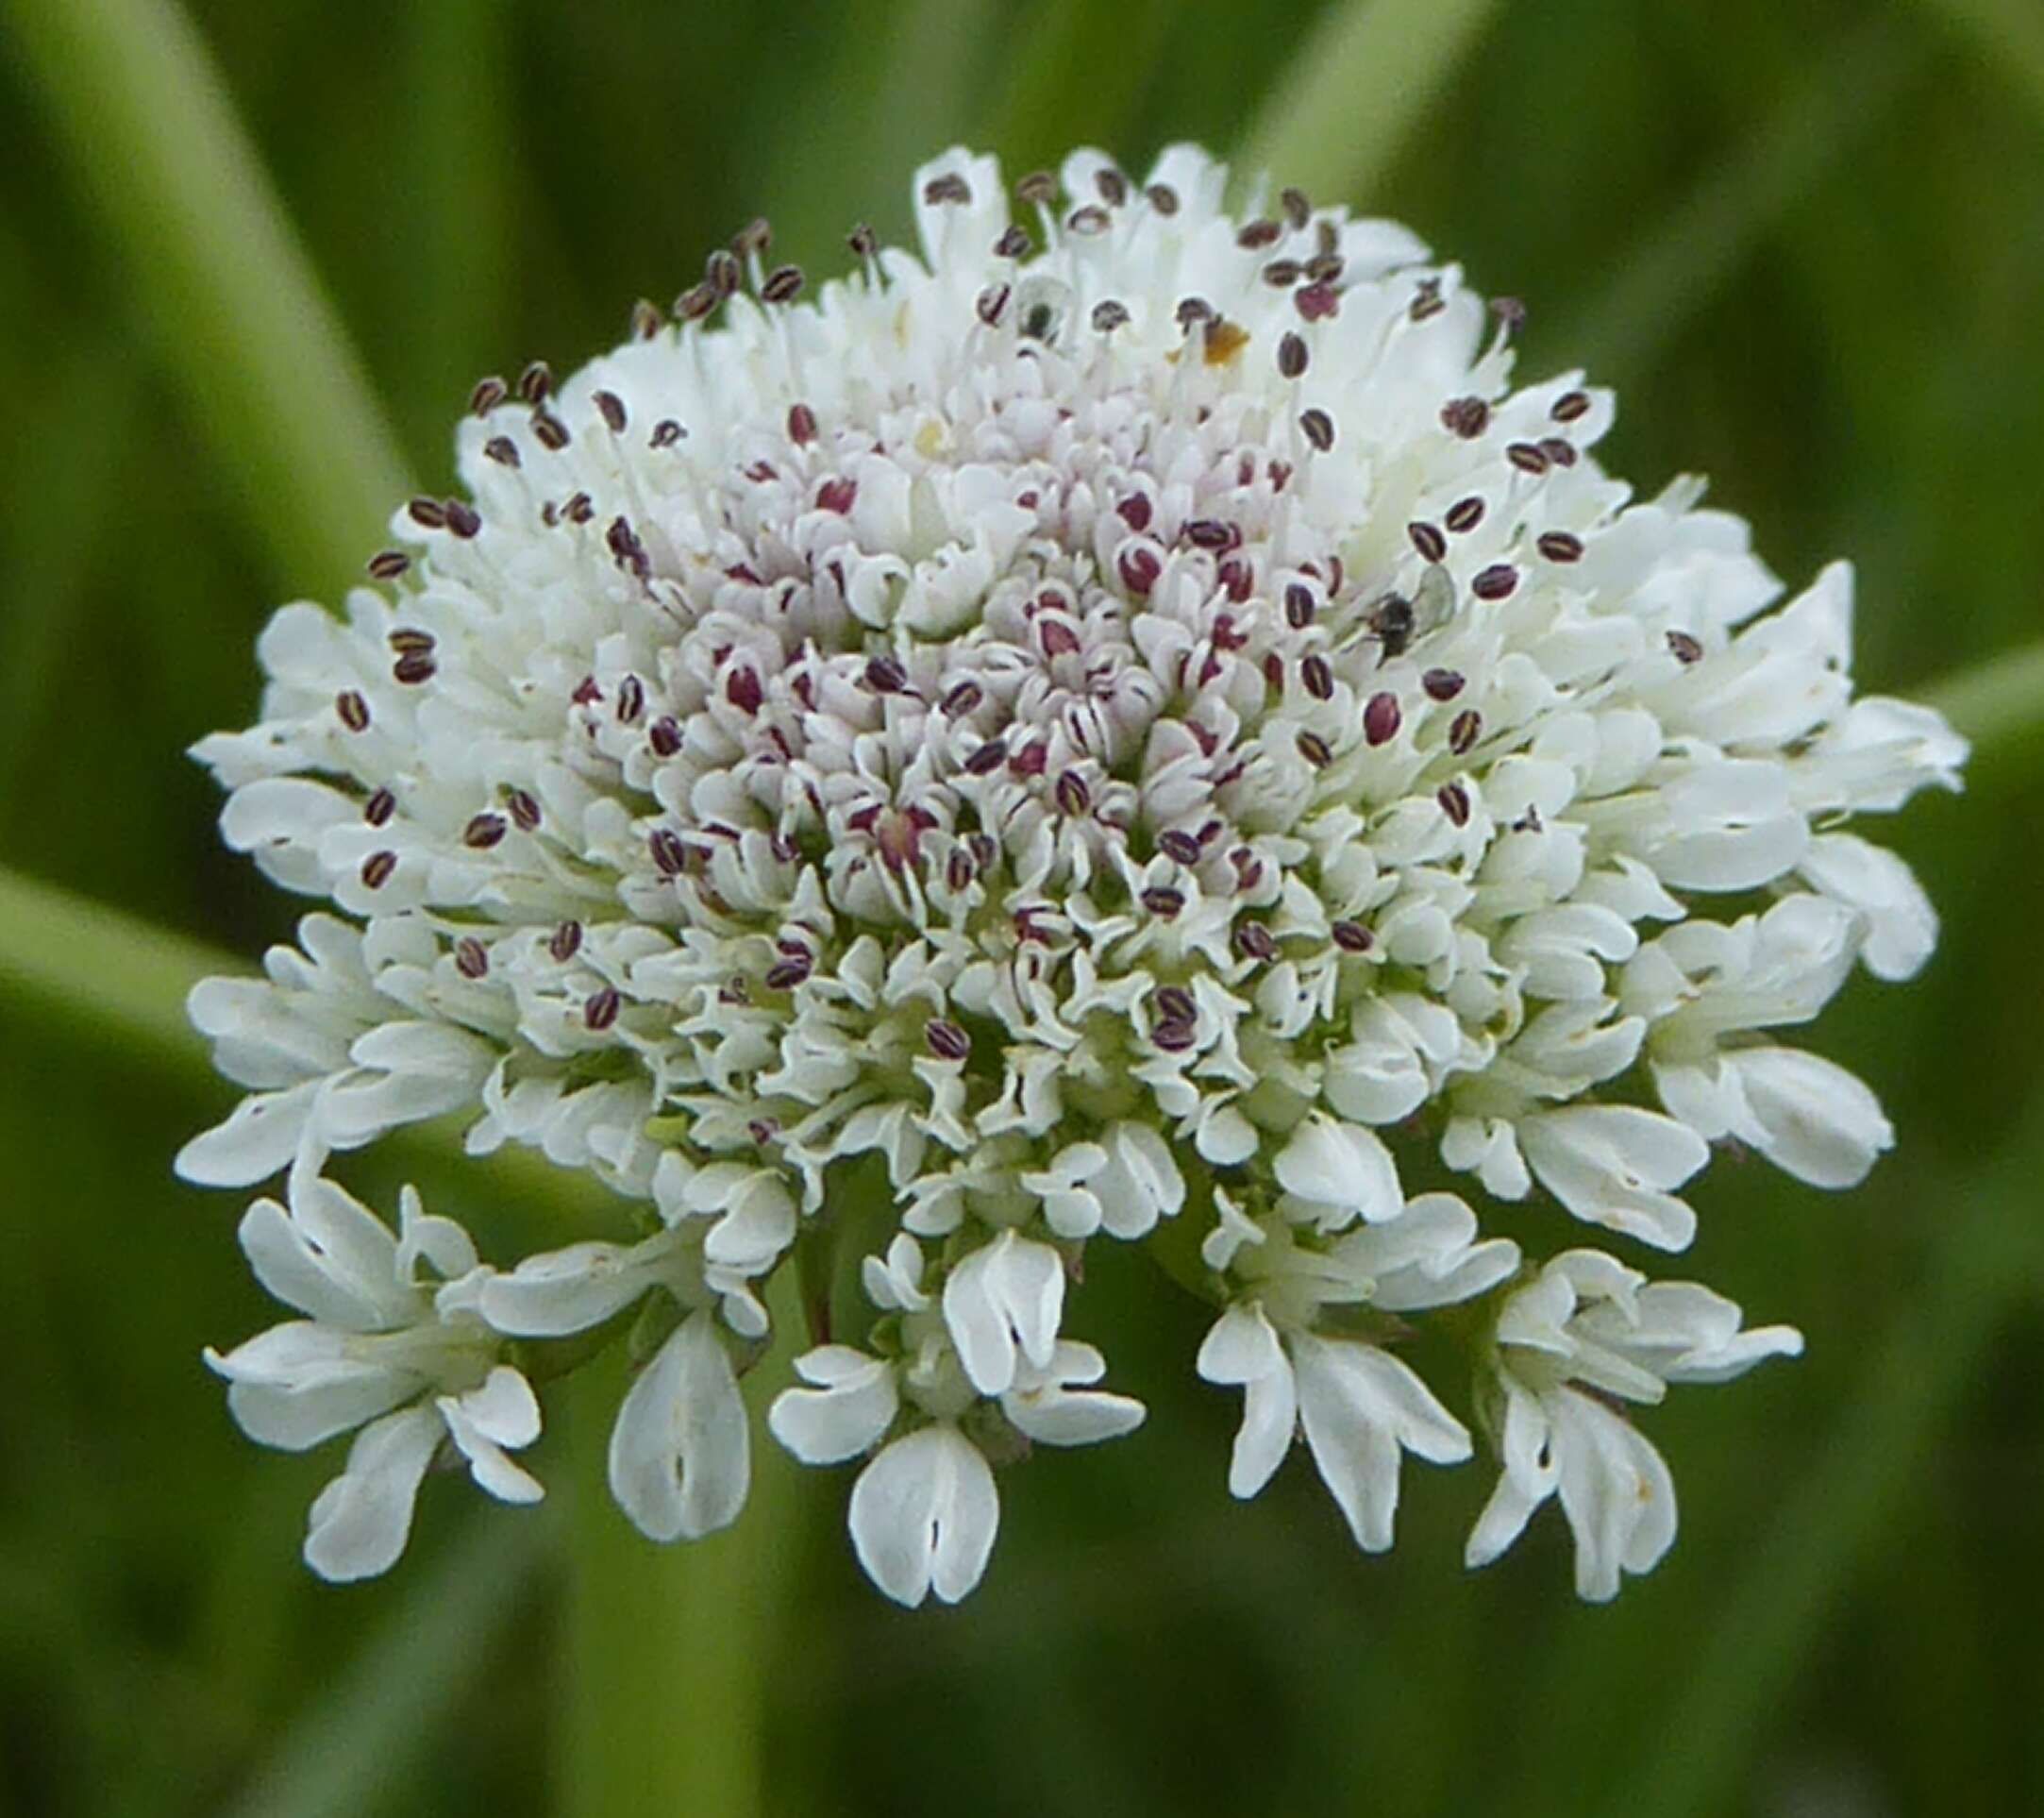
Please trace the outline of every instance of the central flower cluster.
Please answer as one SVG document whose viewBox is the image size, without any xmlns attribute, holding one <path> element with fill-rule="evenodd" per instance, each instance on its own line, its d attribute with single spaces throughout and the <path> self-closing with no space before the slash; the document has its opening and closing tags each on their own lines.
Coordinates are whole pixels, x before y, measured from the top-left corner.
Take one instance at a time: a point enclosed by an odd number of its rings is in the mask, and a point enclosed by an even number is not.
<svg viewBox="0 0 2044 1818">
<path fill-rule="evenodd" d="M 699 1532 L 743 1501 L 745 1431 L 678 1411 L 725 1406 L 767 1321 L 755 1290 L 807 1229 L 831 1230 L 861 1158 L 882 1158 L 900 1233 L 863 1276 L 880 1318 L 866 1348 L 812 1352 L 774 1426 L 803 1456 L 850 1457 L 892 1438 L 853 1497 L 853 1534 L 875 1578 L 905 1601 L 970 1588 L 993 1536 L 987 1453 L 1128 1430 L 1141 1408 L 1096 1390 L 1099 1354 L 1060 1337 L 1064 1290 L 1083 1241 L 1197 1219 L 1200 1260 L 1179 1271 L 1223 1307 L 1200 1368 L 1248 1395 L 1233 1485 L 1250 1494 L 1302 1429 L 1362 1543 L 1388 1545 L 1399 1448 L 1463 1457 L 1469 1435 L 1390 1350 L 1391 1318 L 1489 1293 L 1499 1406 L 1550 1408 L 1548 1438 L 1504 1458 L 1522 1523 L 1585 1420 L 1617 1422 L 1567 1347 L 1626 1321 L 1674 1379 L 1790 1344 L 1583 1251 L 1534 1271 L 1450 1193 L 1408 1199 L 1386 1131 L 1507 1202 L 1542 1187 L 1578 1219 L 1672 1251 L 1695 1230 L 1680 1188 L 1728 1136 L 1827 1187 L 1859 1179 L 1890 1132 L 1856 1080 L 1758 1033 L 1812 1017 L 1860 958 L 1887 977 L 1923 962 L 1935 920 L 1903 867 L 1833 823 L 1952 778 L 1964 749 L 1933 714 L 1850 692 L 1850 573 L 1835 566 L 1787 607 L 1735 519 L 1698 509 L 1690 483 L 1640 505 L 1590 457 L 1612 403 L 1574 376 L 1511 390 L 1512 304 L 1486 308 L 1402 229 L 1283 197 L 1268 217 L 1227 212 L 1221 167 L 1181 147 L 1140 187 L 1091 152 L 1021 186 L 1035 231 L 1016 222 L 993 162 L 954 153 L 917 176 L 922 260 L 854 238 L 864 270 L 808 305 L 759 224 L 623 346 L 559 385 L 543 366 L 479 387 L 458 445 L 464 497 L 413 499 L 343 625 L 295 605 L 266 631 L 263 723 L 199 748 L 231 791 L 225 832 L 285 885 L 332 900 L 363 926 L 315 916 L 263 985 L 213 981 L 193 1011 L 252 1098 L 182 1158 L 194 1178 L 248 1185 L 289 1164 L 308 1194 L 328 1157 L 403 1121 L 477 1103 L 470 1148 L 530 1143 L 658 1209 L 640 1246 L 582 1245 L 398 1302 L 461 1309 L 464 1393 L 492 1367 L 492 1336 L 569 1333 L 650 1295 L 669 1313 L 621 1421 L 612 1486 L 650 1532 Z M 1583 1537 L 1585 1591 L 1607 1595 L 1644 1543 Z"/>
</svg>

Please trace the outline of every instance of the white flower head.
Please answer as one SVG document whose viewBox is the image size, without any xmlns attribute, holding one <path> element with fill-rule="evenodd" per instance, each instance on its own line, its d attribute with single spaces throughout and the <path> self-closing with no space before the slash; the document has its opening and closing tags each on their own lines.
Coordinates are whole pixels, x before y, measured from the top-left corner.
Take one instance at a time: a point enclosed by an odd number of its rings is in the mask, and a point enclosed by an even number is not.
<svg viewBox="0 0 2044 1818">
<path fill-rule="evenodd" d="M 1282 193 L 1267 215 L 1231 212 L 1221 165 L 1181 144 L 1138 180 L 1092 150 L 1009 193 L 993 160 L 953 150 L 915 173 L 916 251 L 856 241 L 858 271 L 813 287 L 749 228 L 675 305 L 578 372 L 483 380 L 456 439 L 457 493 L 410 500 L 340 619 L 294 603 L 264 631 L 260 721 L 196 748 L 228 792 L 223 833 L 283 886 L 324 902 L 259 981 L 209 981 L 190 1006 L 243 1102 L 179 1157 L 191 1179 L 249 1187 L 288 1167 L 302 1178 L 405 1121 L 463 1111 L 472 1153 L 515 1143 L 600 1178 L 642 1210 L 636 1241 L 578 1240 L 479 1280 L 464 1320 L 527 1342 L 633 1329 L 647 1351 L 612 1437 L 612 1488 L 648 1534 L 693 1536 L 736 1516 L 750 1456 L 737 1383 L 769 1338 L 763 1288 L 801 1240 L 864 1278 L 873 1331 L 818 1338 L 773 1430 L 818 1462 L 879 1450 L 852 1500 L 859 1554 L 890 1595 L 960 1594 L 982 1571 L 997 1511 L 988 1460 L 1023 1440 L 1097 1437 L 1130 1419 L 1062 1326 L 1093 1241 L 1174 1243 L 1222 1311 L 1199 1367 L 1247 1395 L 1232 1482 L 1252 1490 L 1300 1431 L 1362 1544 L 1388 1542 L 1400 1456 L 1461 1456 L 1466 1430 L 1394 1351 L 1399 1326 L 1494 1289 L 1516 1265 L 1513 1203 L 1539 1192 L 1600 1232 L 1676 1252 L 1697 1228 L 1685 1190 L 1724 1140 L 1826 1187 L 1857 1182 L 1893 1136 L 1867 1087 L 1779 1035 L 1812 1018 L 1855 968 L 1902 978 L 1928 958 L 1936 917 L 1906 867 L 1842 824 L 1956 782 L 1966 748 L 1931 710 L 1852 695 L 1851 569 L 1835 564 L 1793 599 L 1693 480 L 1640 500 L 1596 459 L 1614 400 L 1572 372 L 1515 385 L 1513 327 L 1403 228 Z M 292 1435 L 401 1417 L 360 1440 L 364 1484 L 414 1482 L 430 1408 L 490 1488 L 523 1425 L 482 1374 L 458 1388 L 283 1356 L 236 1362 L 243 1419 Z M 1406 1192 L 1437 1161 L 1475 1198 Z M 322 1329 L 400 1315 L 349 1300 Z"/>
</svg>

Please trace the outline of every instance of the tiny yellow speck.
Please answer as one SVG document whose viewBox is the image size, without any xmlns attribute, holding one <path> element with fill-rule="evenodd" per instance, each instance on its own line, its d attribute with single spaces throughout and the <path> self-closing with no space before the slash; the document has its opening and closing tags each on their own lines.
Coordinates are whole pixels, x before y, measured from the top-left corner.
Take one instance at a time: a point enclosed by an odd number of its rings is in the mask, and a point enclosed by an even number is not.
<svg viewBox="0 0 2044 1818">
<path fill-rule="evenodd" d="M 1224 317 L 1209 323 L 1204 335 L 1204 362 L 1209 365 L 1221 365 L 1233 359 L 1249 339 L 1248 331 Z"/>
</svg>

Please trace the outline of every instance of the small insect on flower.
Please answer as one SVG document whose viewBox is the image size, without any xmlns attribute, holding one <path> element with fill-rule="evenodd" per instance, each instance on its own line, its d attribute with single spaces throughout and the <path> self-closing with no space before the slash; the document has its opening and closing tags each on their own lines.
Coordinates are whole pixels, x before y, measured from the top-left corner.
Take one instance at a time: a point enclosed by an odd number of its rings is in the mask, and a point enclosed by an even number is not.
<svg viewBox="0 0 2044 1818">
<path fill-rule="evenodd" d="M 627 1332 L 640 1366 L 614 1417 L 609 1487 L 646 1535 L 693 1539 L 740 1515 L 754 1443 L 738 1378 L 775 1355 L 766 1293 L 796 1249 L 871 1317 L 813 1335 L 767 1420 L 775 1439 L 812 1464 L 853 1463 L 851 1548 L 886 1595 L 955 1601 L 986 1571 L 999 1518 L 996 1475 L 1029 1449 L 1120 1438 L 1145 1418 L 1068 1325 L 1091 1244 L 1174 1237 L 1171 1275 L 1212 1304 L 1196 1372 L 1245 1396 L 1227 1484 L 1253 1495 L 1301 1442 L 1361 1547 L 1391 1544 L 1402 1461 L 1500 1460 L 1467 1557 L 1493 1558 L 1550 1498 L 1576 1530 L 1579 1591 L 1600 1598 L 1662 1556 L 1676 1523 L 1668 1469 L 1626 1412 L 1799 1346 L 1695 1282 L 1656 1282 L 1600 1247 L 1529 1256 L 1560 1209 L 1599 1243 L 1678 1254 L 1697 1228 L 1684 1192 L 1718 1143 L 1737 1143 L 1819 1187 L 1853 1186 L 1893 1137 L 1868 1088 L 1790 1040 L 1858 968 L 1899 980 L 1928 959 L 1936 918 L 1907 867 L 1848 825 L 1956 780 L 1965 747 L 1931 710 L 1852 693 L 1851 569 L 1835 564 L 1791 599 L 1693 480 L 1638 501 L 1597 462 L 1614 401 L 1573 371 L 1515 383 L 1516 305 L 1490 309 L 1406 229 L 1282 191 L 1268 210 L 1231 214 L 1220 164 L 1181 144 L 1138 180 L 1094 150 L 1007 190 L 993 160 L 953 150 L 914 175 L 917 252 L 853 232 L 851 277 L 813 282 L 756 221 L 588 366 L 484 381 L 456 432 L 460 496 L 402 503 L 343 616 L 288 605 L 258 645 L 269 681 L 258 726 L 196 747 L 227 792 L 224 836 L 287 889 L 325 901 L 256 978 L 208 980 L 190 1010 L 246 1097 L 178 1158 L 189 1179 L 237 1189 L 289 1175 L 241 1227 L 251 1266 L 300 1316 L 210 1361 L 255 1439 L 304 1447 L 356 1431 L 343 1469 L 313 1506 L 307 1558 L 334 1578 L 389 1566 L 436 1459 L 520 1502 L 548 1369 Z M 604 1181 L 636 1220 L 496 1262 L 408 1194 L 394 1227 L 326 1177 L 337 1159 L 404 1124 L 456 1113 L 474 1155 L 518 1144 Z M 1430 1384 L 1416 1365 L 1460 1346 L 1466 1364 Z"/>
</svg>

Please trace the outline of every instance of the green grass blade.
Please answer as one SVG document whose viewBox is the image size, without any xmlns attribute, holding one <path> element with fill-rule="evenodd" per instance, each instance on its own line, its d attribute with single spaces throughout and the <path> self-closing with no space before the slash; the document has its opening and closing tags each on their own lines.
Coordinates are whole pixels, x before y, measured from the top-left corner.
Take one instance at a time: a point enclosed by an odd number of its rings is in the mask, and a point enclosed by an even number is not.
<svg viewBox="0 0 2044 1818">
<path fill-rule="evenodd" d="M 289 1731 L 227 1811 L 229 1818 L 347 1818 L 378 1809 L 410 1810 L 429 1780 L 413 1784 L 409 1798 L 394 1798 L 485 1673 L 497 1668 L 496 1644 L 559 1538 L 544 1513 L 491 1508 L 475 1517 L 445 1549 L 431 1574 L 415 1580 L 402 1607 Z"/>
<path fill-rule="evenodd" d="M 1812 76 L 1755 134 L 1742 140 L 1730 160 L 1615 263 L 1619 275 L 1602 297 L 1553 342 L 1617 379 L 1638 376 L 1742 265 L 1764 236 L 1894 115 L 1927 57 L 1918 39 L 1881 18 L 1814 60 Z"/>
<path fill-rule="evenodd" d="M 1037 166 L 1053 167 L 1073 145 L 1093 144 L 1118 155 L 1120 137 L 1159 64 L 1159 54 L 1177 11 L 1172 0 L 1130 0 L 1108 9 L 1090 0 L 1047 0 L 1022 31 L 988 129 L 978 137 L 1000 156 L 1011 178 Z"/>
<path fill-rule="evenodd" d="M 1300 187 L 1316 199 L 1365 202 L 1498 9 L 1497 0 L 1339 0 L 1323 16 L 1262 105 L 1233 160 L 1240 175 Z"/>
<path fill-rule="evenodd" d="M 279 576 L 293 586 L 328 586 L 353 576 L 405 487 L 405 463 L 200 39 L 173 0 L 5 0 L 5 16 L 99 227 L 125 264 L 166 376 L 177 388 Z"/>
<path fill-rule="evenodd" d="M 183 1002 L 192 986 L 207 976 L 247 973 L 252 968 L 236 957 L 65 889 L 0 867 L 0 999 L 18 998 L 39 1006 L 68 1025 L 113 1038 L 127 1060 L 200 1079 L 207 1075 L 207 1046 L 186 1018 Z M 577 1236 L 612 1233 L 622 1204 L 585 1174 L 554 1167 L 533 1151 L 506 1149 L 480 1159 L 461 1156 L 459 1116 L 394 1130 L 388 1140 L 406 1165 L 444 1183 L 459 1174 L 472 1197 L 526 1224 L 539 1242 L 565 1229 Z"/>
<path fill-rule="evenodd" d="M 515 30 L 504 0 L 436 0 L 408 10 L 404 26 L 411 101 L 404 182 L 410 204 L 398 216 L 407 232 L 401 294 L 405 301 L 405 415 L 444 446 L 448 424 L 460 409 L 475 371 L 491 362 L 514 289 L 510 279 L 515 144 L 508 63 Z M 493 358 L 509 361 L 501 347 Z"/>
<path fill-rule="evenodd" d="M 909 177 L 914 168 L 954 142 L 978 138 L 976 106 L 1004 14 L 991 0 L 901 0 L 890 6 L 866 5 L 849 17 L 829 66 L 805 94 L 806 122 L 802 132 L 781 131 L 782 96 L 773 93 L 774 129 L 764 137 L 775 149 L 762 194 L 778 234 L 796 257 L 816 261 L 819 276 L 834 275 L 847 263 L 843 237 L 861 221 L 873 223 L 886 240 L 898 238 L 909 220 Z M 817 158 L 819 144 L 831 147 L 828 159 Z"/>
<path fill-rule="evenodd" d="M 183 1001 L 193 985 L 205 976 L 249 969 L 225 953 L 68 891 L 0 867 L 0 993 L 37 999 L 75 1022 L 99 1028 L 139 1050 L 153 1063 L 203 1064 L 204 1044 L 186 1018 Z"/>
<path fill-rule="evenodd" d="M 2002 654 L 1945 679 L 1931 688 L 1927 699 L 1975 744 L 1976 749 L 1996 751 L 2035 738 L 2044 728 L 2044 642 Z"/>
<path fill-rule="evenodd" d="M 1871 1357 L 1859 1399 L 1774 1517 L 1700 1647 L 1686 1654 L 1681 1690 L 1666 1721 L 1646 1742 L 1638 1770 L 1607 1810 L 1625 1818 L 1701 1818 L 1739 1808 L 1738 1783 L 1768 1724 L 1793 1685 L 1796 1673 L 1882 1535 L 1956 1406 L 1978 1378 L 1980 1362 L 2009 1315 L 2036 1295 L 2044 1256 L 2044 1221 L 2038 1219 L 2035 1183 L 2044 1159 L 2044 1106 L 2036 1106 L 1997 1163 L 1972 1181 L 1955 1183 L 1945 1202 L 1950 1214 L 1916 1304 Z"/>
</svg>

